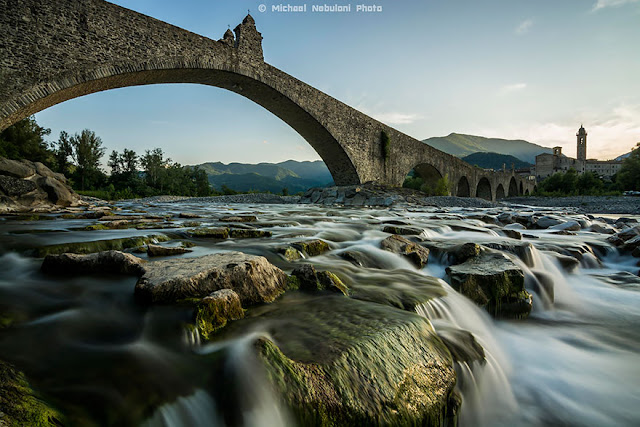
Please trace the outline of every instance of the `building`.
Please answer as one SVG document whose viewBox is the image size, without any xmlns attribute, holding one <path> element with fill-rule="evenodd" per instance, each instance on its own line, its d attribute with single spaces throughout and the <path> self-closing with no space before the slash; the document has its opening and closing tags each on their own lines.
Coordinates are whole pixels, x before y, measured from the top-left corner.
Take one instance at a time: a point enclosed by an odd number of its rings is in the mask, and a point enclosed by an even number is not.
<svg viewBox="0 0 640 427">
<path fill-rule="evenodd" d="M 536 163 L 530 172 L 535 176 L 537 180 L 541 180 L 557 172 L 564 172 L 573 169 L 580 174 L 587 172 L 593 172 L 603 179 L 608 180 L 620 170 L 623 161 L 587 159 L 587 133 L 582 125 L 576 134 L 577 142 L 577 158 L 568 157 L 562 154 L 562 147 L 553 147 L 553 153 L 544 153 L 536 156 Z"/>
</svg>

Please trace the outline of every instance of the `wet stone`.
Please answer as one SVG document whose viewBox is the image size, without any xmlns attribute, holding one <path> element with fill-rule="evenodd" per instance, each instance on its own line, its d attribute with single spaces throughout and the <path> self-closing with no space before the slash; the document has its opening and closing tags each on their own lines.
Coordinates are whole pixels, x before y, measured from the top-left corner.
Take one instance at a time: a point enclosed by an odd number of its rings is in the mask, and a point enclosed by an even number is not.
<svg viewBox="0 0 640 427">
<path fill-rule="evenodd" d="M 244 311 L 241 304 L 240 298 L 237 293 L 230 289 L 222 289 L 212 293 L 198 302 L 195 313 L 195 323 L 200 333 L 200 336 L 206 340 L 210 339 L 213 333 L 226 326 L 227 322 L 234 320 L 238 320 L 244 317 Z"/>
<path fill-rule="evenodd" d="M 418 268 L 422 268 L 428 263 L 429 253 L 429 249 L 425 248 L 398 235 L 393 235 L 381 241 L 381 249 L 401 255 L 406 258 Z"/>
<path fill-rule="evenodd" d="M 170 247 L 157 245 L 153 244 L 149 244 L 147 248 L 147 253 L 150 257 L 163 256 L 169 256 L 182 254 L 192 252 L 191 250 L 181 247 Z"/>
</svg>

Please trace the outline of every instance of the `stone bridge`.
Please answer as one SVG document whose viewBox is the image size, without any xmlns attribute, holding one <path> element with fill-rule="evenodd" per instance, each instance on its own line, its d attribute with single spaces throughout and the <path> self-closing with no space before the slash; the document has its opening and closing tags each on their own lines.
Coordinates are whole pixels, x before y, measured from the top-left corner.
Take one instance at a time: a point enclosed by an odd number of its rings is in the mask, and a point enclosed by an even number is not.
<svg viewBox="0 0 640 427">
<path fill-rule="evenodd" d="M 427 181 L 433 183 L 447 175 L 453 195 L 493 199 L 527 193 L 533 190 L 534 184 L 510 172 L 491 172 L 471 166 L 459 159 L 435 149 L 358 111 L 263 61 L 262 35 L 257 30 L 254 20 L 249 14 L 232 32 L 228 29 L 220 40 L 212 40 L 152 18 L 101 0 L 0 0 L 0 34 L 0 130 L 30 115 L 67 100 L 104 90 L 139 85 L 170 83 L 193 83 L 214 86 L 232 91 L 255 102 L 277 116 L 298 132 L 315 150 L 327 165 L 337 185 L 349 185 L 374 181 L 399 187 L 412 168 Z"/>
</svg>

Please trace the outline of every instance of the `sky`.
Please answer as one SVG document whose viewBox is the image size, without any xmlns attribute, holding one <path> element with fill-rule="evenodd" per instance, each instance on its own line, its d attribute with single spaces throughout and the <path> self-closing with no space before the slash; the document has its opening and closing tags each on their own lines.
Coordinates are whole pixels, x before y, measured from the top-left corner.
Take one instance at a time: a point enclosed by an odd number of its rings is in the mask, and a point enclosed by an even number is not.
<svg viewBox="0 0 640 427">
<path fill-rule="evenodd" d="M 250 10 L 262 35 L 265 61 L 355 108 L 420 140 L 453 132 L 509 139 L 523 139 L 545 146 L 562 146 L 564 154 L 575 157 L 577 131 L 582 123 L 588 132 L 588 158 L 610 159 L 629 151 L 640 139 L 640 0 L 364 0 L 358 1 L 338 0 L 337 4 L 352 4 L 352 13 L 272 13 L 271 6 L 280 2 L 267 0 L 115 0 L 117 4 L 217 40 L 229 26 L 233 29 Z M 67 101 L 36 114 L 38 124 L 52 129 L 52 141 L 62 129 L 72 134 L 89 127 L 101 137 L 108 151 L 128 148 L 139 152 L 159 146 L 173 160 L 187 165 L 213 161 L 254 163 L 320 159 L 316 152 L 295 131 L 268 111 L 241 96 L 221 89 L 202 85 L 172 84 L 115 89 Z M 337 0 L 292 0 L 281 3 L 293 5 L 335 4 Z M 355 11 L 357 4 L 382 6 L 382 11 L 364 13 Z"/>
</svg>

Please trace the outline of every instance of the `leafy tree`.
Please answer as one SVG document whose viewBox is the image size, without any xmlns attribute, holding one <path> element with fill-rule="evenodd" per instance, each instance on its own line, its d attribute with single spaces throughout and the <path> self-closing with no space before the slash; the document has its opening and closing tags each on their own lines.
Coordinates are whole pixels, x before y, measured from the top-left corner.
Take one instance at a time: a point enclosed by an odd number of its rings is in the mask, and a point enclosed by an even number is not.
<svg viewBox="0 0 640 427">
<path fill-rule="evenodd" d="M 81 187 L 81 191 L 94 186 L 105 180 L 104 173 L 99 169 L 101 159 L 105 152 L 105 148 L 102 145 L 102 140 L 91 130 L 85 129 L 79 134 L 73 135 L 69 140 L 72 147 L 72 157 L 76 165 L 76 169 L 74 173 Z"/>
<path fill-rule="evenodd" d="M 162 148 L 156 148 L 152 150 L 146 150 L 145 155 L 141 157 L 140 161 L 145 173 L 145 180 L 148 186 L 162 190 L 164 185 L 163 174 L 164 169 L 166 169 L 171 161 L 170 159 L 164 159 L 164 154 Z"/>
<path fill-rule="evenodd" d="M 118 152 L 115 150 L 113 150 L 110 155 L 109 160 L 107 164 L 107 166 L 111 168 L 111 172 L 112 176 L 114 175 L 118 175 L 122 173 L 121 166 L 120 156 Z"/>
<path fill-rule="evenodd" d="M 600 179 L 598 175 L 592 172 L 587 172 L 582 174 L 577 178 L 576 187 L 579 194 L 584 195 L 592 194 L 601 192 L 604 187 L 604 182 Z"/>
<path fill-rule="evenodd" d="M 45 142 L 44 137 L 50 134 L 52 130 L 41 127 L 36 123 L 35 117 L 31 116 L 20 121 L 11 126 L 0 133 L 0 156 L 15 159 L 24 159 L 41 162 L 47 165 L 52 166 L 54 162 L 54 158 L 52 153 L 49 149 L 47 142 Z"/>
<path fill-rule="evenodd" d="M 620 170 L 617 176 L 617 182 L 622 190 L 627 190 L 640 191 L 640 141 L 636 146 L 636 147 L 626 159 L 624 159 Z"/>
<path fill-rule="evenodd" d="M 57 142 L 53 142 L 51 145 L 55 160 L 55 169 L 59 172 L 67 175 L 70 171 L 71 162 L 69 160 L 73 153 L 73 148 L 71 144 L 70 137 L 66 131 L 61 131 L 59 138 Z"/>
</svg>

